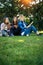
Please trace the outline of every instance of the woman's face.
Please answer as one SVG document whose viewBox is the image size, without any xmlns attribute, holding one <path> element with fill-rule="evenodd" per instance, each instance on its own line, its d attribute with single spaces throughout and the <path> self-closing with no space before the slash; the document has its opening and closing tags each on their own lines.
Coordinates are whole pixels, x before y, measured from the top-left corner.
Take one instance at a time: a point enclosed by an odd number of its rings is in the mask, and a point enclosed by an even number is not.
<svg viewBox="0 0 43 65">
<path fill-rule="evenodd" d="M 21 21 L 24 21 L 25 17 L 22 15 L 19 17 Z"/>
<path fill-rule="evenodd" d="M 5 20 L 5 24 L 9 23 L 9 19 L 7 17 Z"/>
<path fill-rule="evenodd" d="M 13 20 L 14 22 L 15 25 L 17 22 L 17 18 L 15 16 Z"/>
</svg>

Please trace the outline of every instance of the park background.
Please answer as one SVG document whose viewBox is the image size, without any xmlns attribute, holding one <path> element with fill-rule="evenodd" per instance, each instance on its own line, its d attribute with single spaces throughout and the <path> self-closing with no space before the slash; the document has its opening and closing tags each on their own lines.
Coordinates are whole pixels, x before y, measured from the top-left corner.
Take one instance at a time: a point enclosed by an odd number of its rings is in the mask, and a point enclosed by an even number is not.
<svg viewBox="0 0 43 65">
<path fill-rule="evenodd" d="M 0 0 L 0 24 L 3 20 L 3 17 L 7 17 L 6 16 L 10 18 L 10 21 L 12 21 L 13 16 L 17 15 L 18 14 L 22 14 L 29 18 L 33 19 L 34 23 L 34 24 L 39 30 L 43 30 L 43 0 Z M 27 21 L 29 22 L 28 19 Z"/>
</svg>

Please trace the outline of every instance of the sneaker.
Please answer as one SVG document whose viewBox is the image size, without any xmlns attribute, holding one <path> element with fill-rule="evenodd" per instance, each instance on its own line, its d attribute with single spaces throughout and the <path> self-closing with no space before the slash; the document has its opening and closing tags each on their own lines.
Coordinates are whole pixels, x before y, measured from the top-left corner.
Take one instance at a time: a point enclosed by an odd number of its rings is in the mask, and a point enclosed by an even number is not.
<svg viewBox="0 0 43 65">
<path fill-rule="evenodd" d="M 29 36 L 29 34 L 25 35 L 28 36 Z"/>
<path fill-rule="evenodd" d="M 36 34 L 39 35 L 39 32 L 37 30 Z"/>
<path fill-rule="evenodd" d="M 25 36 L 24 35 L 25 32 L 22 32 L 21 35 L 21 36 Z"/>
</svg>

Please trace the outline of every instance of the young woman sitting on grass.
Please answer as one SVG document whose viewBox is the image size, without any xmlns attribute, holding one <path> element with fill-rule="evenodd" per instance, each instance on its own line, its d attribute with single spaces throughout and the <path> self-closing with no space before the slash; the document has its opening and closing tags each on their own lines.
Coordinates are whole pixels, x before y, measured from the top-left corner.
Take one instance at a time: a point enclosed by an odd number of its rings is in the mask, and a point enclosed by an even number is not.
<svg viewBox="0 0 43 65">
<path fill-rule="evenodd" d="M 34 31 L 38 36 L 39 34 L 39 33 L 37 29 L 32 25 L 33 23 L 33 22 L 29 25 L 27 27 L 27 23 L 24 22 L 25 18 L 22 14 L 21 16 L 20 14 L 19 19 L 18 25 L 21 30 L 21 36 L 29 36 L 32 31 Z"/>
<path fill-rule="evenodd" d="M 18 21 L 17 17 L 14 17 L 12 22 L 12 26 L 10 30 L 12 34 L 16 36 L 20 35 L 20 28 L 18 26 Z"/>
<path fill-rule="evenodd" d="M 6 17 L 2 20 L 5 21 L 1 24 L 1 28 L 2 36 L 12 36 L 12 34 L 10 30 L 11 29 L 11 25 L 8 17 Z"/>
</svg>

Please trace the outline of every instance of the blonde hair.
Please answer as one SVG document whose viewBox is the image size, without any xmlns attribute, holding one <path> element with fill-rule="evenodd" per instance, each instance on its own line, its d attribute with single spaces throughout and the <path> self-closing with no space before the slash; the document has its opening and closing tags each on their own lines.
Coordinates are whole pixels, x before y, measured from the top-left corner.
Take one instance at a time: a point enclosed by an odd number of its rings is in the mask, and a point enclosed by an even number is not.
<svg viewBox="0 0 43 65">
<path fill-rule="evenodd" d="M 26 20 L 25 19 L 25 16 L 22 14 L 21 14 L 18 19 L 22 21 Z"/>
</svg>

